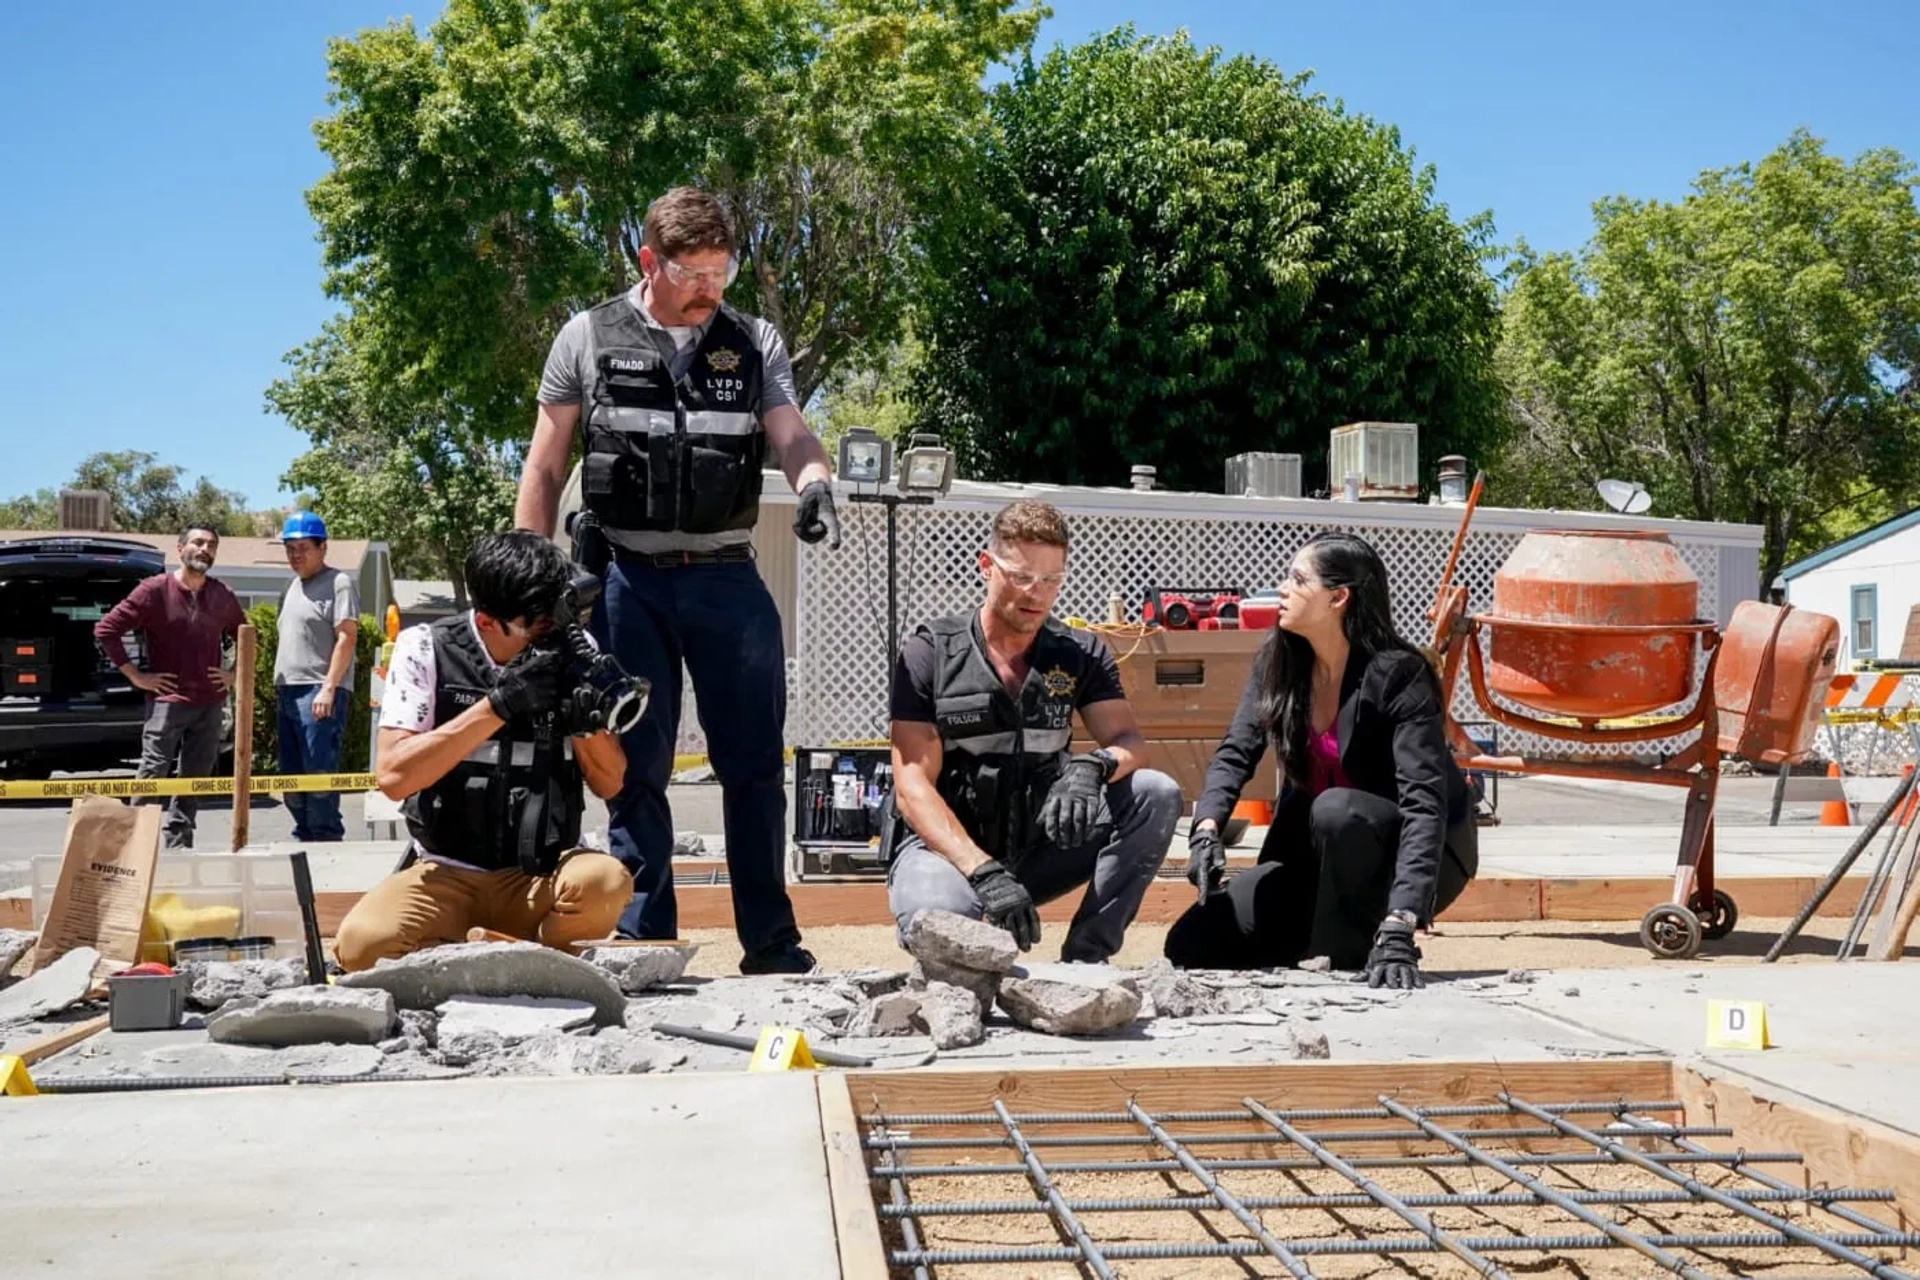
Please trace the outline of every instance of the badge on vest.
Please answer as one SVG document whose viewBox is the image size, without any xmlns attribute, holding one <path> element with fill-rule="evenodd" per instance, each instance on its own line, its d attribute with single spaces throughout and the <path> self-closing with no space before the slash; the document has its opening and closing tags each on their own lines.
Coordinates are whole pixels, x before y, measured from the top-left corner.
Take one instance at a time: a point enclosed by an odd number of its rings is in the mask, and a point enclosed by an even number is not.
<svg viewBox="0 0 1920 1280">
<path fill-rule="evenodd" d="M 1078 686 L 1076 677 L 1057 665 L 1042 675 L 1040 684 L 1051 697 L 1070 697 Z"/>
<path fill-rule="evenodd" d="M 707 358 L 710 369 L 716 372 L 732 372 L 740 368 L 741 356 L 737 350 L 723 348 L 709 352 Z"/>
</svg>

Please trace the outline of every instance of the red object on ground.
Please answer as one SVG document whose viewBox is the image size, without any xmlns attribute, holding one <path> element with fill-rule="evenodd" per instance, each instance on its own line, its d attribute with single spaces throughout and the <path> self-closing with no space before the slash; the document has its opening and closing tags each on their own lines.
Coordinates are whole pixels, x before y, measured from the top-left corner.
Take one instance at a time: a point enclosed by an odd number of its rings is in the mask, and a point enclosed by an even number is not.
<svg viewBox="0 0 1920 1280">
<path fill-rule="evenodd" d="M 175 973 L 174 969 L 165 963 L 155 962 L 143 962 L 113 976 L 169 976 Z"/>
</svg>

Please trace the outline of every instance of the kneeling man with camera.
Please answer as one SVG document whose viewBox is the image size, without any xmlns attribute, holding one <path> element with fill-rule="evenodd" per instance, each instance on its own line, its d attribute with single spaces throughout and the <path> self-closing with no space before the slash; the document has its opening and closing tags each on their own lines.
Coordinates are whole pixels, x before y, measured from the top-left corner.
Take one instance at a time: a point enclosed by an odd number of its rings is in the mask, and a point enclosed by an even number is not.
<svg viewBox="0 0 1920 1280">
<path fill-rule="evenodd" d="M 524 530 L 483 536 L 465 559 L 471 610 L 402 632 L 396 640 L 380 714 L 376 774 L 381 792 L 403 803 L 411 840 L 403 865 L 353 907 L 338 929 L 334 954 L 349 972 L 429 946 L 464 940 L 475 926 L 565 949 L 570 943 L 610 936 L 632 893 L 632 875 L 610 854 L 579 848 L 584 785 L 604 800 L 620 792 L 626 765 L 618 736 L 645 708 L 648 686 L 595 649 L 576 620 L 588 612 L 598 587 L 547 540 Z"/>
</svg>

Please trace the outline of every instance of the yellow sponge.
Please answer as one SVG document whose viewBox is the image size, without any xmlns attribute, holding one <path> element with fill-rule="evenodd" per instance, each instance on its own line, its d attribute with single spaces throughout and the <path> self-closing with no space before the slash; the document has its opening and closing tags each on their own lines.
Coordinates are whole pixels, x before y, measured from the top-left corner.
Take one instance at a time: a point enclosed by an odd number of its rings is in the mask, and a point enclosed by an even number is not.
<svg viewBox="0 0 1920 1280">
<path fill-rule="evenodd" d="M 165 953 L 169 944 L 180 940 L 210 937 L 229 937 L 239 932 L 241 913 L 239 907 L 226 905 L 190 906 L 174 893 L 154 894 L 150 901 L 144 923 L 141 944 L 142 959 L 147 958 L 150 947 Z M 166 953 L 158 958 L 167 959 Z"/>
</svg>

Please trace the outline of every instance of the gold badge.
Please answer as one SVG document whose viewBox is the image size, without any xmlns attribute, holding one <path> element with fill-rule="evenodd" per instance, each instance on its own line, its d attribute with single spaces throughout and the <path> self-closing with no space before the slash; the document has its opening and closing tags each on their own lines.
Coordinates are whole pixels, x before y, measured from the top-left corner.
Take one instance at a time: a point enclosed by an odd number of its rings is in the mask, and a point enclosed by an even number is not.
<svg viewBox="0 0 1920 1280">
<path fill-rule="evenodd" d="M 1057 665 L 1041 677 L 1042 686 L 1048 694 L 1055 697 L 1067 697 L 1074 693 L 1077 683 L 1076 678 Z"/>
<path fill-rule="evenodd" d="M 707 358 L 711 369 L 716 372 L 726 373 L 738 370 L 741 360 L 740 352 L 732 349 L 719 349 L 709 353 Z"/>
</svg>

